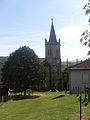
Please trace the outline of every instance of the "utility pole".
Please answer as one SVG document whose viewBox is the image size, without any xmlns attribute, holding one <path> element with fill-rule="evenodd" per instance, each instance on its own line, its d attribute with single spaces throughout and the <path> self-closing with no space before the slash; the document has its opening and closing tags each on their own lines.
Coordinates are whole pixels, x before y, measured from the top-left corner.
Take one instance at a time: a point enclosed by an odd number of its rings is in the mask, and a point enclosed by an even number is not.
<svg viewBox="0 0 90 120">
<path fill-rule="evenodd" d="M 67 81 L 68 81 L 67 85 L 67 89 L 68 89 L 69 81 L 69 69 L 68 58 L 67 59 Z"/>
</svg>

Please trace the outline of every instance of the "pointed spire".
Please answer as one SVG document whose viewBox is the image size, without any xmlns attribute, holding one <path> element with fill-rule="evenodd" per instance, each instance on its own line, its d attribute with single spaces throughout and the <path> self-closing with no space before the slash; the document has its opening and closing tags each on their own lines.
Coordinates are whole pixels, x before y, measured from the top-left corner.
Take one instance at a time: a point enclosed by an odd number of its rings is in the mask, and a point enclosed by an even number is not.
<svg viewBox="0 0 90 120">
<path fill-rule="evenodd" d="M 56 36 L 53 23 L 53 18 L 51 19 L 52 21 L 51 29 L 50 33 L 49 42 L 57 42 Z"/>
<path fill-rule="evenodd" d="M 53 18 L 51 19 L 52 21 L 53 24 Z"/>
</svg>

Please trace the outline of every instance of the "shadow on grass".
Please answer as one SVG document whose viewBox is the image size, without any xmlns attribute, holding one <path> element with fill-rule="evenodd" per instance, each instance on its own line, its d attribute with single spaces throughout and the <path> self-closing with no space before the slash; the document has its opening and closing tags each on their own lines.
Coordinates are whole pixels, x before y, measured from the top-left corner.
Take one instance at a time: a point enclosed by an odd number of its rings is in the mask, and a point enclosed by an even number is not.
<svg viewBox="0 0 90 120">
<path fill-rule="evenodd" d="M 0 103 L 8 102 L 10 100 L 17 101 L 17 100 L 30 99 L 35 99 L 40 97 L 40 95 L 26 95 L 28 96 L 20 95 L 16 95 L 14 96 L 5 96 L 4 95 L 3 100 L 2 102 L 2 97 L 0 97 Z"/>
<path fill-rule="evenodd" d="M 52 100 L 64 97 L 66 95 L 62 95 L 52 98 Z"/>
<path fill-rule="evenodd" d="M 41 97 L 39 95 L 35 95 L 27 96 L 21 95 L 18 95 L 11 97 L 11 99 L 16 101 L 17 100 L 30 99 L 35 99 Z"/>
</svg>

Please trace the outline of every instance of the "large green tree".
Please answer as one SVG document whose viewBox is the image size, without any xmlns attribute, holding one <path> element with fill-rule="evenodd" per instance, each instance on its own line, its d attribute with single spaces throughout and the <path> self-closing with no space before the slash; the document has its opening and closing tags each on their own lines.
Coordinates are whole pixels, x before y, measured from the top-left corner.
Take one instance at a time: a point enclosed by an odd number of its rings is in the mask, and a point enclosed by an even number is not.
<svg viewBox="0 0 90 120">
<path fill-rule="evenodd" d="M 46 72 L 44 67 L 41 63 L 39 58 L 37 56 L 33 50 L 26 46 L 22 47 L 21 47 L 17 50 L 9 55 L 7 62 L 6 60 L 4 67 L 3 65 L 2 74 L 2 80 L 3 82 L 9 89 L 17 91 L 24 91 L 29 88 L 40 84 L 42 81 L 42 83 L 46 82 L 44 81 L 46 76 Z"/>
<path fill-rule="evenodd" d="M 82 33 L 80 41 L 83 42 L 84 45 L 90 47 L 90 31 L 88 30 L 86 30 Z M 85 10 L 85 14 L 88 15 L 90 15 L 90 4 L 90 0 L 88 0 L 87 4 L 84 5 L 83 9 Z M 90 16 L 89 17 L 89 21 L 88 19 L 89 25 L 90 27 Z M 88 55 L 90 55 L 90 51 L 88 51 Z"/>
</svg>

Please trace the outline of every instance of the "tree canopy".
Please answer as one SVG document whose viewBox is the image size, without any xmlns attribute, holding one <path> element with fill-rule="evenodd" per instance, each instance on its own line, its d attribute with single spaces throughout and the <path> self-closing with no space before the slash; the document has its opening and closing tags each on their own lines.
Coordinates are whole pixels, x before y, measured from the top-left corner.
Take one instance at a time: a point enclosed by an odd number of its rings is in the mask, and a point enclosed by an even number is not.
<svg viewBox="0 0 90 120">
<path fill-rule="evenodd" d="M 8 59 L 5 63 L 2 70 L 2 80 L 3 82 L 9 89 L 17 91 L 23 91 L 33 86 L 35 87 L 38 83 L 39 85 L 41 81 L 45 79 L 46 74 L 44 66 L 42 65 L 38 57 L 33 50 L 26 46 L 22 47 L 21 47 L 17 50 L 9 55 Z"/>
</svg>

